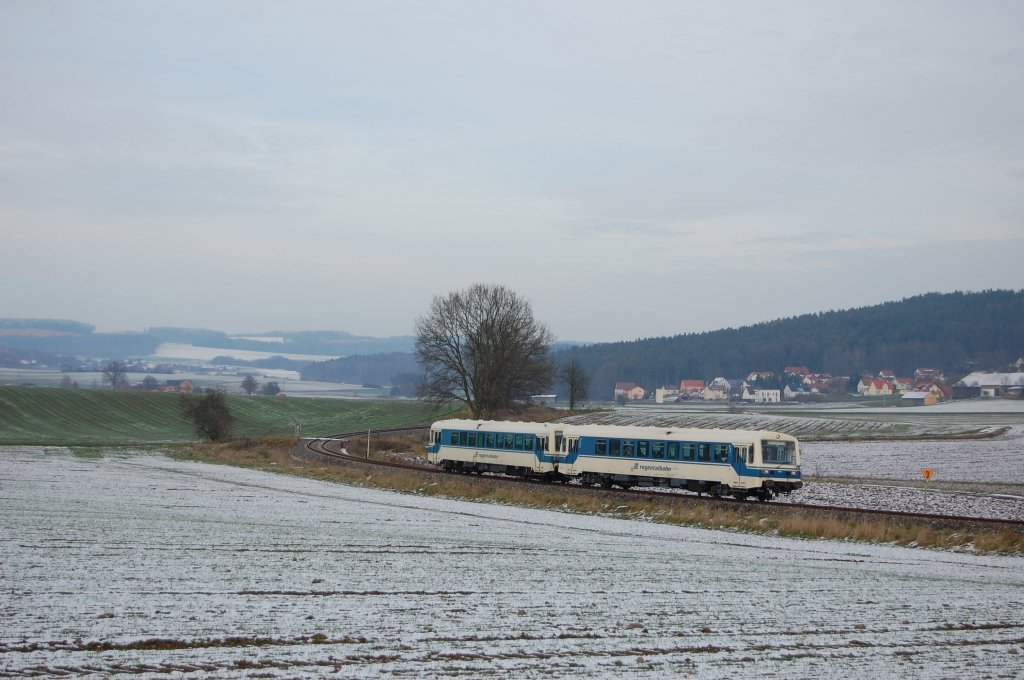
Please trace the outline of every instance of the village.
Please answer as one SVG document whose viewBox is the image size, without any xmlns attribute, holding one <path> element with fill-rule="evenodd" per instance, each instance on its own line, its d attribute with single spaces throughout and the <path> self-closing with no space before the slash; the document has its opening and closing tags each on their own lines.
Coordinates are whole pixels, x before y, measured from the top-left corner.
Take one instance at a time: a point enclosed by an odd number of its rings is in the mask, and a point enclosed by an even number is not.
<svg viewBox="0 0 1024 680">
<path fill-rule="evenodd" d="M 929 406 L 954 399 L 987 398 L 1021 399 L 1024 388 L 1024 356 L 1012 365 L 1001 371 L 975 371 L 951 383 L 943 370 L 934 368 L 917 368 L 911 376 L 899 376 L 891 370 L 884 369 L 874 373 L 866 372 L 857 378 L 812 372 L 805 366 L 787 366 L 779 373 L 772 371 L 752 371 L 745 378 L 683 379 L 678 386 L 670 385 L 647 389 L 635 382 L 617 382 L 614 389 L 614 400 L 618 403 L 651 399 L 658 404 L 692 401 L 721 402 L 743 402 L 756 404 L 819 401 L 838 396 L 875 397 L 893 397 L 892 405 L 913 406 Z"/>
</svg>

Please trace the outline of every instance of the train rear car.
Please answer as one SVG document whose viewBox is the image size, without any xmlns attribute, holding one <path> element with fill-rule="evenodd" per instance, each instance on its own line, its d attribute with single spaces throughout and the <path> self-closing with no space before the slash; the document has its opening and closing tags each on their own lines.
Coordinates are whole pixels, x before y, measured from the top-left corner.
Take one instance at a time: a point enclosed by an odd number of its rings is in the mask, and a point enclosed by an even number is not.
<svg viewBox="0 0 1024 680">
<path fill-rule="evenodd" d="M 432 424 L 428 446 L 428 461 L 447 470 L 482 473 L 489 472 L 526 476 L 556 474 L 559 458 L 550 449 L 554 448 L 556 432 L 562 427 L 544 423 L 466 420 L 445 420 Z"/>
</svg>

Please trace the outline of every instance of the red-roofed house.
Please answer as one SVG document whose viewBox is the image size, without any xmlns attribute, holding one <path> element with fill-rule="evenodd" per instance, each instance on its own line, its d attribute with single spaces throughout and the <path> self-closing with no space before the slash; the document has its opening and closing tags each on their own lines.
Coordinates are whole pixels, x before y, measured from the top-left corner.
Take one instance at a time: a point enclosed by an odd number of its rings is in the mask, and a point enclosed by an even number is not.
<svg viewBox="0 0 1024 680">
<path fill-rule="evenodd" d="M 893 384 L 884 380 L 867 378 L 863 378 L 858 385 L 858 394 L 862 396 L 875 396 L 890 395 L 894 393 Z"/>
<path fill-rule="evenodd" d="M 784 373 L 788 375 L 796 375 L 805 376 L 809 374 L 809 369 L 805 366 L 788 366 L 784 368 Z"/>
<path fill-rule="evenodd" d="M 703 394 L 705 387 L 705 383 L 703 380 L 691 379 L 685 379 L 680 382 L 680 397 L 685 399 L 692 398 L 703 398 Z"/>
</svg>

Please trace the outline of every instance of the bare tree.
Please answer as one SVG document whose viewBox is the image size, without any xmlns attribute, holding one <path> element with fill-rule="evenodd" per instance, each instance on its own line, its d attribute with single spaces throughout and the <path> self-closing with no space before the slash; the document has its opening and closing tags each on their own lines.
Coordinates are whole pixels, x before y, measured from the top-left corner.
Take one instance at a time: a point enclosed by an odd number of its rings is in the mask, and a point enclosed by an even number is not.
<svg viewBox="0 0 1024 680">
<path fill-rule="evenodd" d="M 579 362 L 576 358 L 571 358 L 568 362 L 562 369 L 560 373 L 561 379 L 566 383 L 568 390 L 569 408 L 571 410 L 575 409 L 577 403 L 587 398 L 590 379 Z"/>
<path fill-rule="evenodd" d="M 498 409 L 510 408 L 547 388 L 552 382 L 555 368 L 548 356 L 554 338 L 547 326 L 535 320 L 530 303 L 503 285 L 474 284 L 467 289 L 435 297 L 428 313 L 416 320 L 415 352 L 425 376 L 416 391 L 419 396 L 436 405 L 461 402 L 468 406 L 474 418 L 492 418 Z"/>
<path fill-rule="evenodd" d="M 122 362 L 114 360 L 109 362 L 102 372 L 104 382 L 111 384 L 112 389 L 116 389 L 120 385 L 127 382 L 127 370 Z"/>
<path fill-rule="evenodd" d="M 252 374 L 247 374 L 241 383 L 241 388 L 249 395 L 255 394 L 259 387 L 259 383 Z"/>
<path fill-rule="evenodd" d="M 156 389 L 158 385 L 158 381 L 152 375 L 148 375 L 143 379 L 142 384 L 143 388 L 148 391 L 152 391 Z"/>
</svg>

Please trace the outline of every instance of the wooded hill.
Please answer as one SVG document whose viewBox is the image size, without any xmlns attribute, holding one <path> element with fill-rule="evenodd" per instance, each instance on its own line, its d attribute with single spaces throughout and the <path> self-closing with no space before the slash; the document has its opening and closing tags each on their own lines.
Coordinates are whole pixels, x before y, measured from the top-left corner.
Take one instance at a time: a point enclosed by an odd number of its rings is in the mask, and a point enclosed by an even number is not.
<svg viewBox="0 0 1024 680">
<path fill-rule="evenodd" d="M 591 378 L 590 398 L 611 399 L 615 382 L 635 382 L 647 389 L 678 384 L 683 379 L 743 378 L 753 371 L 780 371 L 786 366 L 806 366 L 812 371 L 848 376 L 888 369 L 910 377 L 918 367 L 941 368 L 948 374 L 967 373 L 970 369 L 1002 368 L 1024 355 L 1024 291 L 993 290 L 976 293 L 927 294 L 864 308 L 807 314 L 735 329 L 587 346 L 556 352 L 555 359 L 561 365 L 574 355 Z"/>
</svg>

